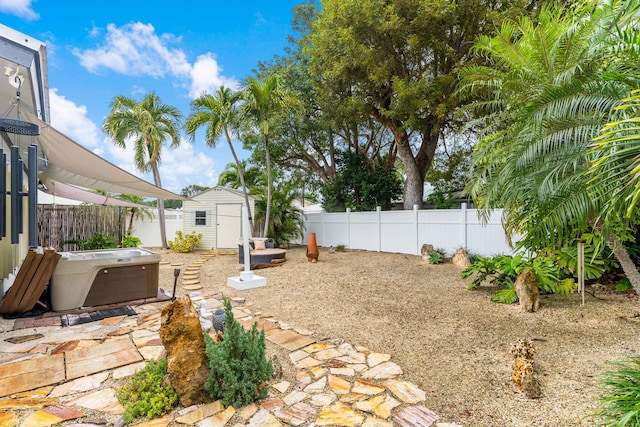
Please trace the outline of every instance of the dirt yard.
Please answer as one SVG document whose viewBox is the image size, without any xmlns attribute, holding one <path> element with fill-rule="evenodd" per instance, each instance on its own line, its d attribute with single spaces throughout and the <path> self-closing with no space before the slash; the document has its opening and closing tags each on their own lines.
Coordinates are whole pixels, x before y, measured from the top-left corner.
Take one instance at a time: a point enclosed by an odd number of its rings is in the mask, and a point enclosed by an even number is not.
<svg viewBox="0 0 640 427">
<path fill-rule="evenodd" d="M 357 251 L 329 253 L 322 247 L 318 263 L 307 263 L 304 248 L 292 248 L 287 255 L 287 262 L 281 266 L 255 271 L 267 279 L 267 287 L 239 292 L 226 285 L 227 278 L 238 275 L 237 255 L 217 255 L 201 268 L 202 292 L 220 292 L 229 297 L 242 296 L 252 305 L 250 310 L 269 314 L 290 325 L 314 331 L 316 339 L 341 339 L 352 344 L 365 346 L 376 352 L 388 353 L 404 370 L 403 378 L 413 382 L 427 392 L 426 406 L 439 414 L 443 422 L 459 423 L 464 426 L 582 426 L 595 425 L 589 417 L 594 408 L 599 373 L 610 368 L 606 363 L 640 353 L 640 317 L 634 317 L 640 310 L 639 297 L 616 294 L 587 294 L 585 306 L 581 306 L 579 296 L 543 295 L 538 313 L 522 313 L 518 305 L 501 305 L 490 300 L 495 288 L 485 285 L 474 291 L 467 290 L 468 280 L 461 279 L 460 270 L 451 264 L 428 265 L 418 256 Z M 542 399 L 529 400 L 517 391 L 511 383 L 510 346 L 519 338 L 530 338 L 536 350 L 534 361 L 543 392 Z M 164 261 L 186 265 L 200 257 L 198 253 L 183 254 L 161 251 Z M 162 265 L 160 287 L 172 291 L 174 266 Z M 294 371 L 283 366 L 286 376 Z M 178 284 L 178 295 L 185 293 Z"/>
</svg>

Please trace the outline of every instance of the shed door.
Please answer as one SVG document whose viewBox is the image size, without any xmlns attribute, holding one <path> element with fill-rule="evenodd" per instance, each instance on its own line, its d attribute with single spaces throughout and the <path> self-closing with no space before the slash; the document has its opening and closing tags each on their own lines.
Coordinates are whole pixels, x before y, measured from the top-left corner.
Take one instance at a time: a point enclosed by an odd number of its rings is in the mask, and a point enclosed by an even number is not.
<svg viewBox="0 0 640 427">
<path fill-rule="evenodd" d="M 216 248 L 221 249 L 238 249 L 238 239 L 242 237 L 241 216 L 241 210 L 242 204 L 217 204 L 217 214 L 216 239 L 217 241 Z"/>
</svg>

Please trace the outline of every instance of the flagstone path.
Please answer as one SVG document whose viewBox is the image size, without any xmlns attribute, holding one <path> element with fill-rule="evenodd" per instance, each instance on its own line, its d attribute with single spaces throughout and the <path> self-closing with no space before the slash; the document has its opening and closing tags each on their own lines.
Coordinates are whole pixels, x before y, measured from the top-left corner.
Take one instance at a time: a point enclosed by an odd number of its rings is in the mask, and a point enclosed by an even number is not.
<svg viewBox="0 0 640 427">
<path fill-rule="evenodd" d="M 255 322 L 264 329 L 267 340 L 285 349 L 297 373 L 294 383 L 276 380 L 271 384 L 268 397 L 242 408 L 224 408 L 220 401 L 176 410 L 164 417 L 136 424 L 140 427 L 162 427 L 184 425 L 211 427 L 341 426 L 346 427 L 454 427 L 459 425 L 439 422 L 438 416 L 426 407 L 426 394 L 414 384 L 402 379 L 403 369 L 390 359 L 390 355 L 347 343 L 334 341 L 316 342 L 312 332 L 295 328 L 266 315 L 251 312 L 251 305 L 242 298 L 233 298 L 232 302 L 235 317 L 248 329 Z M 92 427 L 122 424 L 120 416 L 124 410 L 116 399 L 112 381 L 128 377 L 144 366 L 144 361 L 162 358 L 166 353 L 159 339 L 160 312 L 167 302 L 135 306 L 137 316 L 122 316 L 65 328 L 50 318 L 17 320 L 11 329 L 0 333 L 0 427 L 50 426 L 62 423 L 70 427 Z M 201 316 L 202 326 L 209 327 L 211 313 L 223 305 L 221 296 L 199 293 L 199 267 L 215 254 L 207 254 L 186 267 L 181 286 L 190 291 L 191 300 Z"/>
</svg>

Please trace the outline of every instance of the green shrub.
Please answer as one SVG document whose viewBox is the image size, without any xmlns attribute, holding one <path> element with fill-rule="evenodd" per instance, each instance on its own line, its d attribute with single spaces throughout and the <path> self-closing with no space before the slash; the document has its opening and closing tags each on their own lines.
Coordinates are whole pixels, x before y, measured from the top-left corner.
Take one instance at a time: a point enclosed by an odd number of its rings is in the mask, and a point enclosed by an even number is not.
<svg viewBox="0 0 640 427">
<path fill-rule="evenodd" d="M 594 415 L 601 421 L 598 425 L 622 427 L 627 426 L 631 427 L 640 425 L 640 357 L 635 357 L 626 361 L 613 362 L 610 364 L 618 368 L 613 371 L 604 372 L 601 376 L 600 382 L 602 393 L 598 398 L 598 407 Z"/>
<path fill-rule="evenodd" d="M 342 244 L 340 244 L 335 246 L 335 251 L 338 252 L 345 252 L 346 250 L 346 245 Z"/>
<path fill-rule="evenodd" d="M 121 404 L 125 407 L 125 411 L 123 415 L 123 421 L 128 424 L 135 418 L 143 416 L 149 419 L 164 415 L 177 405 L 178 401 L 178 396 L 174 389 L 169 385 L 165 383 L 165 378 L 167 374 L 167 358 L 156 361 L 148 361 L 143 369 L 134 374 L 126 384 L 117 390 L 116 396 Z"/>
<path fill-rule="evenodd" d="M 553 259 L 545 256 L 538 256 L 532 259 L 528 259 L 520 255 L 511 256 L 504 255 L 491 258 L 478 256 L 471 266 L 462 271 L 462 277 L 466 278 L 476 275 L 467 289 L 474 289 L 487 281 L 502 288 L 492 297 L 492 301 L 503 303 L 515 303 L 518 299 L 514 287 L 517 278 L 527 267 L 535 274 L 539 287 L 543 292 L 568 294 L 574 292 L 576 288 L 575 280 L 568 278 L 562 279 L 560 269 Z"/>
<path fill-rule="evenodd" d="M 258 331 L 256 322 L 250 331 L 245 331 L 241 325 L 234 318 L 229 300 L 225 298 L 224 303 L 226 317 L 225 321 L 224 338 L 221 343 L 217 343 L 205 332 L 206 353 L 209 360 L 210 373 L 204 387 L 213 399 L 221 399 L 224 406 L 232 405 L 237 408 L 244 406 L 258 399 L 266 397 L 268 389 L 266 383 L 271 377 L 274 369 L 265 354 L 266 348 L 264 330 Z"/>
<path fill-rule="evenodd" d="M 436 249 L 435 252 L 430 253 L 428 257 L 429 257 L 429 263 L 432 264 L 440 264 L 443 262 L 444 258 L 444 251 L 440 249 Z"/>
<path fill-rule="evenodd" d="M 121 243 L 121 247 L 126 248 L 132 248 L 140 246 L 142 242 L 139 238 L 132 236 L 126 236 L 122 239 Z"/>
<path fill-rule="evenodd" d="M 176 238 L 172 241 L 168 241 L 168 247 L 176 252 L 185 253 L 191 252 L 200 245 L 203 235 L 199 233 L 197 235 L 194 230 L 189 234 L 183 234 L 182 231 L 176 231 Z"/>
<path fill-rule="evenodd" d="M 74 244 L 78 245 L 81 250 L 91 250 L 104 249 L 117 248 L 118 244 L 117 240 L 113 237 L 107 236 L 101 233 L 95 233 L 90 239 L 78 240 L 69 240 L 62 242 L 62 245 L 69 244 Z"/>
</svg>

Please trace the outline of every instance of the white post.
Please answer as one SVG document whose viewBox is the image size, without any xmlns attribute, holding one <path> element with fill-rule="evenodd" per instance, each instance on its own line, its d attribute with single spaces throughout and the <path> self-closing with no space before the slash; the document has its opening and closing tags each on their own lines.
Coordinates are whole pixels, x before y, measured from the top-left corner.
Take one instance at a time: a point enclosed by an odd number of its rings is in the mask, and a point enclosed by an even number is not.
<svg viewBox="0 0 640 427">
<path fill-rule="evenodd" d="M 242 205 L 241 211 L 242 219 L 243 246 L 244 258 L 244 274 L 251 273 L 250 269 L 250 256 L 249 235 L 248 216 L 248 212 L 246 206 Z"/>
<path fill-rule="evenodd" d="M 583 240 L 579 239 L 577 245 L 577 255 L 578 267 L 577 265 L 578 273 L 578 290 L 581 294 L 581 305 L 584 305 L 585 301 L 585 295 L 584 272 L 584 244 L 585 244 Z"/>
<path fill-rule="evenodd" d="M 243 246 L 244 256 L 244 270 L 240 272 L 240 276 L 232 277 L 228 278 L 227 284 L 237 290 L 243 290 L 266 286 L 266 278 L 254 274 L 250 269 L 250 262 L 249 229 L 248 212 L 247 207 L 243 205 L 242 210 Z"/>
<path fill-rule="evenodd" d="M 377 251 L 381 253 L 382 247 L 382 236 L 381 211 L 381 207 L 377 205 L 376 209 L 377 215 L 378 235 L 378 239 Z"/>
<path fill-rule="evenodd" d="M 413 207 L 413 211 L 415 233 L 415 247 L 416 251 L 415 254 L 420 256 L 421 252 L 419 236 L 419 205 L 414 203 Z"/>
</svg>

